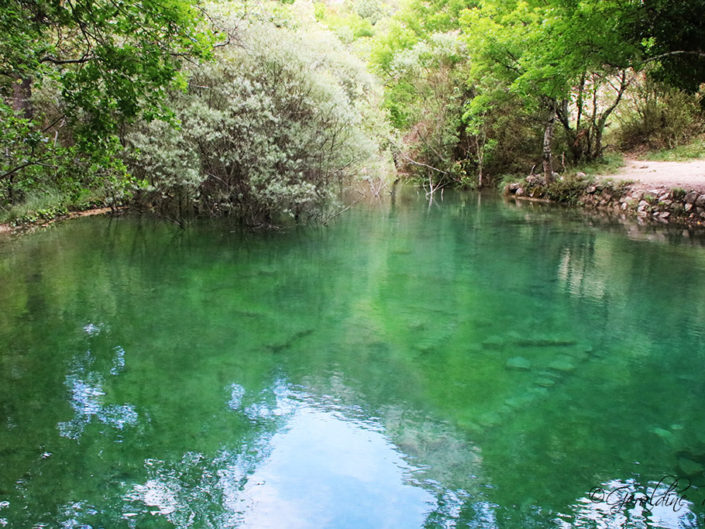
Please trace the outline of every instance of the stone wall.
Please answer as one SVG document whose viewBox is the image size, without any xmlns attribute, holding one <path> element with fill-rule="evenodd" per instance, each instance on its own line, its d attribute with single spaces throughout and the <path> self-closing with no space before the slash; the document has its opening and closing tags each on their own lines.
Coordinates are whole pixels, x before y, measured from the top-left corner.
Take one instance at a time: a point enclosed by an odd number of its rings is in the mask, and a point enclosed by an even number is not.
<svg viewBox="0 0 705 529">
<path fill-rule="evenodd" d="M 705 226 L 705 195 L 704 191 L 660 188 L 647 189 L 642 186 L 606 181 L 602 182 L 579 177 L 568 180 L 558 179 L 547 186 L 540 177 L 530 176 L 523 180 L 506 185 L 503 192 L 506 196 L 522 200 L 543 200 L 552 202 L 565 203 L 580 207 L 635 217 L 643 221 L 663 223 L 675 223 L 692 226 Z"/>
</svg>

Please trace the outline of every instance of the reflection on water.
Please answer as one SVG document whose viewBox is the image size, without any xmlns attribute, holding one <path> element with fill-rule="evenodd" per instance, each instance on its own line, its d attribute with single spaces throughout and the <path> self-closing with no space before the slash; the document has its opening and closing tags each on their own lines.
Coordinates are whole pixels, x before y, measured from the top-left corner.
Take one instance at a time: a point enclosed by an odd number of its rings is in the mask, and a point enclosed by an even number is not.
<svg viewBox="0 0 705 529">
<path fill-rule="evenodd" d="M 601 484 L 571 506 L 571 514 L 558 516 L 562 519 L 561 528 L 583 528 L 606 529 L 616 528 L 633 529 L 643 529 L 648 527 L 668 529 L 682 529 L 699 527 L 698 519 L 692 511 L 693 503 L 687 499 L 690 486 L 673 477 L 667 477 L 663 480 L 649 483 L 646 487 L 640 485 L 635 479 L 621 480 L 617 479 Z"/>
<path fill-rule="evenodd" d="M 75 416 L 69 421 L 58 422 L 58 427 L 61 437 L 77 440 L 94 417 L 100 422 L 120 430 L 127 426 L 137 425 L 138 414 L 134 406 L 130 404 L 105 404 L 104 378 L 102 374 L 90 369 L 95 360 L 91 351 L 86 351 L 83 355 L 73 358 L 71 372 L 66 376 L 65 384 L 70 393 L 70 404 Z M 118 376 L 125 368 L 125 350 L 117 345 L 113 350 L 112 366 L 109 372 L 111 376 Z M 101 327 L 90 324 L 83 328 L 89 336 L 94 336 L 101 332 Z"/>
<path fill-rule="evenodd" d="M 301 527 L 364 528 L 696 527 L 705 525 L 705 423 L 700 404 L 705 397 L 705 297 L 705 249 L 625 237 L 620 227 L 591 228 L 557 211 L 513 208 L 491 199 L 449 194 L 431 204 L 401 193 L 394 206 L 354 210 L 330 227 L 243 236 L 218 223 L 196 224 L 188 230 L 132 219 L 80 219 L 0 248 L 0 527 L 221 528 Z M 666 475 L 693 483 L 677 506 L 637 501 L 663 495 Z"/>
<path fill-rule="evenodd" d="M 271 407 L 264 401 L 243 410 L 250 420 L 270 419 L 263 433 L 241 452 L 222 450 L 210 460 L 200 453 L 186 453 L 177 463 L 153 459 L 146 459 L 147 478 L 145 482 L 134 484 L 124 496 L 123 518 L 138 528 L 143 515 L 161 516 L 178 527 L 310 528 L 327 527 L 422 527 L 428 515 L 438 507 L 432 491 L 441 484 L 431 481 L 424 483 L 424 470 L 412 466 L 385 434 L 382 424 L 369 420 L 362 421 L 354 417 L 345 417 L 346 409 L 317 401 L 310 395 L 289 389 L 281 380 L 272 389 L 275 398 Z M 445 502 L 455 502 L 456 515 L 462 499 L 451 492 Z M 237 383 L 230 387 L 238 401 L 245 392 Z M 229 407 L 239 410 L 230 397 Z M 255 416 L 249 411 L 254 407 L 259 411 Z"/>
<path fill-rule="evenodd" d="M 384 435 L 367 424 L 351 421 L 322 409 L 302 405 L 295 410 L 282 429 L 271 438 L 268 455 L 249 477 L 247 483 L 234 502 L 229 497 L 228 507 L 242 515 L 242 527 L 253 528 L 285 527 L 298 528 L 341 527 L 420 527 L 433 500 L 429 493 L 408 483 L 412 476 L 412 469 Z"/>
</svg>

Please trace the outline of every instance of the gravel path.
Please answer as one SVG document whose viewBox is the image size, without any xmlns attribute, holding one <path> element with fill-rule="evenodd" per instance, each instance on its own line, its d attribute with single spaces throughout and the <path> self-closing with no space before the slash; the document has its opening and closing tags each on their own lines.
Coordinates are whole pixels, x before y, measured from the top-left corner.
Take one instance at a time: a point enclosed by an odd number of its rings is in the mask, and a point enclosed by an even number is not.
<svg viewBox="0 0 705 529">
<path fill-rule="evenodd" d="M 618 180 L 631 180 L 635 182 L 634 187 L 649 189 L 653 188 L 660 189 L 665 189 L 679 188 L 687 190 L 696 190 L 701 193 L 705 193 L 705 160 L 697 160 L 681 162 L 627 160 L 626 165 L 615 174 L 606 175 L 602 177 Z"/>
</svg>

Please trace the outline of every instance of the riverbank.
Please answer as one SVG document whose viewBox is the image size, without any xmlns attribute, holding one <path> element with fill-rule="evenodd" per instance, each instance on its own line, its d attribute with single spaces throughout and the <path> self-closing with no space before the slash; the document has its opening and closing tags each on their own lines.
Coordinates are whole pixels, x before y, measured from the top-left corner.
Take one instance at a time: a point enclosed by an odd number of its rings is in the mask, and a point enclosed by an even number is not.
<svg viewBox="0 0 705 529">
<path fill-rule="evenodd" d="M 42 219 L 35 222 L 29 222 L 17 224 L 4 223 L 0 224 L 0 235 L 10 235 L 27 232 L 39 228 L 47 227 L 56 222 L 66 220 L 82 217 L 101 215 L 105 215 L 115 211 L 120 211 L 109 207 L 102 207 L 79 211 L 75 211 L 45 219 Z"/>
<path fill-rule="evenodd" d="M 519 200 L 543 200 L 567 204 L 617 215 L 626 218 L 634 218 L 641 222 L 672 223 L 695 227 L 705 227 L 705 159 L 683 162 L 671 162 L 628 160 L 623 168 L 614 173 L 603 176 L 589 177 L 581 173 L 572 176 L 560 177 L 548 184 L 539 176 L 532 176 L 506 185 L 503 191 L 506 196 Z"/>
</svg>

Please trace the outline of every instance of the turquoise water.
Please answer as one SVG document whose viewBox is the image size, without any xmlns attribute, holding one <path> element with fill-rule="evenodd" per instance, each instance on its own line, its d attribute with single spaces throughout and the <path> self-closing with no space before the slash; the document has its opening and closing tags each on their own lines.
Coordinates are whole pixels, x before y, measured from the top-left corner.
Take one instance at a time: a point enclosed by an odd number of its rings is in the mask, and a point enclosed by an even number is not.
<svg viewBox="0 0 705 529">
<path fill-rule="evenodd" d="M 705 248 L 692 239 L 608 225 L 594 227 L 562 211 L 513 206 L 488 197 L 449 194 L 430 205 L 411 191 L 390 204 L 356 207 L 327 227 L 244 235 L 222 223 L 197 223 L 183 231 L 164 223 L 128 218 L 85 218 L 0 244 L 0 528 L 185 528 L 702 527 L 705 521 Z"/>
</svg>

